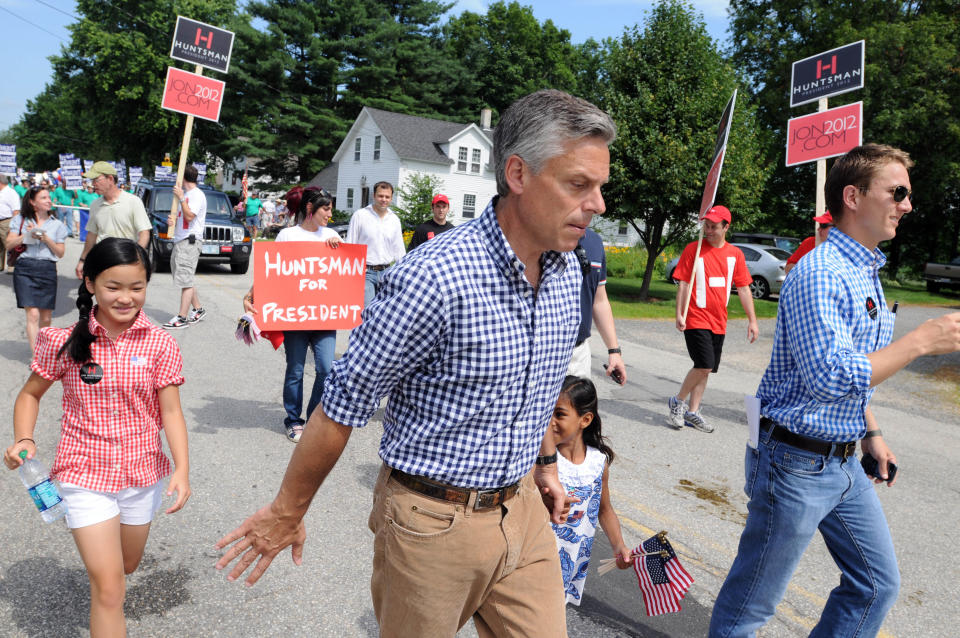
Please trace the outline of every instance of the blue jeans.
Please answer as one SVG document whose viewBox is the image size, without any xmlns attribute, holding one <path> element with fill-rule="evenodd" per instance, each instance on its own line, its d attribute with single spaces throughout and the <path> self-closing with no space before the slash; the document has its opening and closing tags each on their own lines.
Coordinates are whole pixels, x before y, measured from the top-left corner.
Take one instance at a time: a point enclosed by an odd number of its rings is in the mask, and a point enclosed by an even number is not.
<svg viewBox="0 0 960 638">
<path fill-rule="evenodd" d="M 303 425 L 306 421 L 301 416 L 303 401 L 303 373 L 308 348 L 313 348 L 316 376 L 307 408 L 307 419 L 320 402 L 322 394 L 324 381 L 331 368 L 335 353 L 336 331 L 330 330 L 307 330 L 303 331 L 284 331 L 284 348 L 286 359 L 286 368 L 283 389 L 283 401 L 286 414 L 284 426 Z"/>
<path fill-rule="evenodd" d="M 58 206 L 56 209 L 56 218 L 64 224 L 68 231 L 68 236 L 73 237 L 73 217 L 74 209 Z"/>
<path fill-rule="evenodd" d="M 368 266 L 365 273 L 364 305 L 365 309 L 369 305 L 381 288 L 381 278 L 388 270 L 374 271 L 370 270 Z"/>
<path fill-rule="evenodd" d="M 770 439 L 769 432 L 761 432 L 758 450 L 747 447 L 745 467 L 748 516 L 735 559 L 713 608 L 709 634 L 710 638 L 751 637 L 774 614 L 799 560 L 818 528 L 841 574 L 839 585 L 831 592 L 820 618 L 809 636 L 850 638 L 876 635 L 898 594 L 900 579 L 891 535 L 875 489 L 855 456 L 845 459 L 835 456 L 822 456 Z"/>
</svg>

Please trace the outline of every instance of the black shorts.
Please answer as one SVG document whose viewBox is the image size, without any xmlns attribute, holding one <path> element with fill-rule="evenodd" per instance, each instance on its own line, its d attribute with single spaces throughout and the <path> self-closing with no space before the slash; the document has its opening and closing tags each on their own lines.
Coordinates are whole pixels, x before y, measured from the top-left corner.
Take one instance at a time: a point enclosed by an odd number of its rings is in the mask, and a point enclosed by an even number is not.
<svg viewBox="0 0 960 638">
<path fill-rule="evenodd" d="M 695 368 L 710 369 L 715 373 L 718 371 L 725 334 L 715 334 L 706 329 L 686 329 L 684 333 L 687 349 Z"/>
</svg>

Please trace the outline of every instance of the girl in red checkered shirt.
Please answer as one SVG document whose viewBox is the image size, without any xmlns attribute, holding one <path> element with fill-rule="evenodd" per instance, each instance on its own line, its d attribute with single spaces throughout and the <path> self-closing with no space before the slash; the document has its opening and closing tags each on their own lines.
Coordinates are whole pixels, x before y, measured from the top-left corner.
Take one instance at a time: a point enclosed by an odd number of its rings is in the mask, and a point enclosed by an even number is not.
<svg viewBox="0 0 960 638">
<path fill-rule="evenodd" d="M 90 631 L 92 638 L 126 635 L 123 607 L 126 575 L 135 571 L 142 557 L 152 518 L 160 506 L 162 478 L 170 474 L 170 462 L 161 449 L 160 430 L 164 429 L 175 466 L 166 495 L 178 494 L 167 514 L 179 511 L 190 496 L 187 432 L 179 397 L 179 385 L 183 383 L 181 353 L 175 340 L 148 320 L 142 311 L 150 272 L 148 254 L 131 239 L 107 238 L 95 246 L 87 255 L 78 297 L 79 321 L 69 329 L 42 328 L 31 365 L 32 374 L 16 399 L 14 411 L 15 443 L 6 449 L 3 462 L 12 470 L 20 466 L 19 452 L 26 449 L 28 458 L 35 456 L 34 432 L 41 398 L 57 379 L 63 384 L 63 415 L 60 439 L 52 473 L 61 484 L 61 494 L 67 507 L 66 518 L 89 576 L 91 595 Z"/>
</svg>

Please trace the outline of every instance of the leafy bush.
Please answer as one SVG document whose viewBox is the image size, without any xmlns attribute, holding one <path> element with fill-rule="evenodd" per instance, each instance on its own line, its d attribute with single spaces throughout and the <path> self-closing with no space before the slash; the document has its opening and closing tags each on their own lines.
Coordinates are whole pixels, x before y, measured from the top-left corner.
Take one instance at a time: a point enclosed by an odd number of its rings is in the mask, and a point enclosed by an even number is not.
<svg viewBox="0 0 960 638">
<path fill-rule="evenodd" d="M 625 278 L 642 278 L 647 264 L 647 251 L 643 248 L 638 246 L 630 247 L 615 247 L 611 246 L 605 248 L 607 263 L 607 271 L 608 277 Z M 676 254 L 676 250 L 671 247 L 662 253 L 656 260 L 653 279 L 664 279 L 666 275 L 666 265 Z"/>
</svg>

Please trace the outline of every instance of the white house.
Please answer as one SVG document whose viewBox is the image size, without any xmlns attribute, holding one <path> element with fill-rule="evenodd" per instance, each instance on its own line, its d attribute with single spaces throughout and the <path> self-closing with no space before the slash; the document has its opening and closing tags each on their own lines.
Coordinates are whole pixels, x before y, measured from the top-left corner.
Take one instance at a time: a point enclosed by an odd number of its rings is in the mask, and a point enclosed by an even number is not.
<svg viewBox="0 0 960 638">
<path fill-rule="evenodd" d="M 315 176 L 309 185 L 320 186 L 335 194 L 337 209 L 351 211 L 370 204 L 373 185 L 379 181 L 388 181 L 394 186 L 396 204 L 400 189 L 410 175 L 418 173 L 437 176 L 442 182 L 440 189 L 450 200 L 449 219 L 454 225 L 478 216 L 496 192 L 491 153 L 492 145 L 489 109 L 481 114 L 482 125 L 462 124 L 364 107 L 336 152 L 330 165 Z"/>
</svg>

